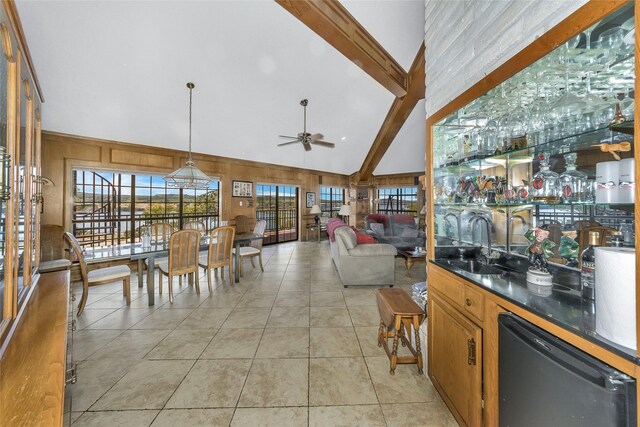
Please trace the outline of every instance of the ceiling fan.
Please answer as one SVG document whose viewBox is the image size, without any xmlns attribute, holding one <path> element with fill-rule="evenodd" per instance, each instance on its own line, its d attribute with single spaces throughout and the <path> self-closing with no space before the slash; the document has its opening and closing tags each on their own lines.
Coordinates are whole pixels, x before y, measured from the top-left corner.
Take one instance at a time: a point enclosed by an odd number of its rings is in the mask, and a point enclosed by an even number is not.
<svg viewBox="0 0 640 427">
<path fill-rule="evenodd" d="M 308 104 L 308 99 L 304 99 L 299 103 L 304 109 L 304 125 L 303 132 L 296 135 L 298 136 L 293 136 L 279 135 L 280 138 L 293 139 L 292 141 L 288 141 L 277 145 L 282 146 L 298 142 L 302 143 L 305 151 L 311 151 L 311 144 L 322 146 L 330 148 L 334 148 L 336 144 L 329 142 L 321 140 L 324 136 L 320 133 L 312 134 L 308 133 L 306 129 L 306 108 Z"/>
</svg>

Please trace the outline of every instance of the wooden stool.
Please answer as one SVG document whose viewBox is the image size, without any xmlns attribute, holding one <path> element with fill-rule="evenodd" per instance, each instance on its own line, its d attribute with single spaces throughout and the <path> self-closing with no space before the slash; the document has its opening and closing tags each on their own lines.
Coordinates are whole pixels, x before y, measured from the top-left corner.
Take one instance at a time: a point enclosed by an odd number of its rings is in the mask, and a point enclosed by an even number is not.
<svg viewBox="0 0 640 427">
<path fill-rule="evenodd" d="M 407 293 L 400 289 L 386 288 L 375 290 L 379 312 L 381 317 L 378 335 L 378 347 L 383 346 L 387 355 L 390 359 L 390 374 L 393 375 L 397 364 L 417 364 L 419 374 L 423 374 L 423 361 L 420 348 L 419 327 L 425 316 L 424 311 L 411 299 Z M 409 349 L 413 357 L 397 357 L 398 341 Z M 407 337 L 411 332 L 412 325 L 415 331 L 415 342 L 417 349 L 414 349 Z M 389 351 L 388 342 L 389 337 L 393 337 L 393 350 Z"/>
</svg>

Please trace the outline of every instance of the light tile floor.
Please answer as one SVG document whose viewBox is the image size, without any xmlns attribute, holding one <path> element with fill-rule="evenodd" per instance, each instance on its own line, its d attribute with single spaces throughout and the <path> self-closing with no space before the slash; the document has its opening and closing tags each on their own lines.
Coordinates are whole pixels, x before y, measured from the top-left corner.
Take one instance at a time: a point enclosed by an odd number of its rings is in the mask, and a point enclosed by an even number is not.
<svg viewBox="0 0 640 427">
<path fill-rule="evenodd" d="M 120 284 L 103 285 L 91 289 L 86 309 L 79 319 L 74 341 L 74 353 L 78 366 L 78 382 L 68 387 L 72 412 L 66 415 L 74 426 L 351 426 L 442 426 L 457 425 L 428 378 L 418 374 L 416 365 L 399 365 L 394 376 L 389 375 L 389 362 L 383 350 L 376 345 L 379 318 L 373 288 L 343 288 L 330 258 L 328 242 L 297 242 L 264 248 L 265 273 L 247 263 L 240 283 L 231 286 L 227 280 L 216 279 L 213 293 L 208 292 L 204 273 L 201 280 L 201 296 L 189 285 L 176 286 L 174 303 L 169 305 L 166 286 L 163 295 L 156 294 L 156 305 L 148 308 L 145 287 L 138 288 L 136 274 L 132 275 L 132 304 L 126 307 Z M 424 265 L 413 265 L 413 278 L 408 278 L 401 258 L 396 260 L 396 285 L 410 293 L 410 285 L 425 278 Z"/>
</svg>

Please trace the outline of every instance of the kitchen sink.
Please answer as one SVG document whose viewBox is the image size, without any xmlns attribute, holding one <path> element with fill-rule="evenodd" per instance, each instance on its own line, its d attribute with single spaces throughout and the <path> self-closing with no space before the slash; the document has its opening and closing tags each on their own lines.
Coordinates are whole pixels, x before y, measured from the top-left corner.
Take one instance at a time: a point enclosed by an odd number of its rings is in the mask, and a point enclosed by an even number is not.
<svg viewBox="0 0 640 427">
<path fill-rule="evenodd" d="M 480 263 L 478 260 L 472 259 L 465 260 L 455 259 L 451 260 L 444 260 L 443 263 L 447 264 L 453 267 L 455 267 L 470 273 L 482 275 L 501 275 L 507 271 L 493 266 Z"/>
</svg>

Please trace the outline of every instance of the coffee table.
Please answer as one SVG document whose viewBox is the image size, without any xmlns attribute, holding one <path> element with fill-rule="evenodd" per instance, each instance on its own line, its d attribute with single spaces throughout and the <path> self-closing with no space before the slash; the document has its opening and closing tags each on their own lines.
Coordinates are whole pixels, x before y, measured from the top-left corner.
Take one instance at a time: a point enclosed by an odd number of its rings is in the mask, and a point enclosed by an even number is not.
<svg viewBox="0 0 640 427">
<path fill-rule="evenodd" d="M 419 261 L 426 262 L 426 252 L 424 251 L 417 253 L 415 252 L 414 248 L 400 248 L 397 253 L 405 258 L 405 264 L 407 271 L 407 276 L 412 277 L 411 273 L 411 269 L 414 263 Z"/>
</svg>

